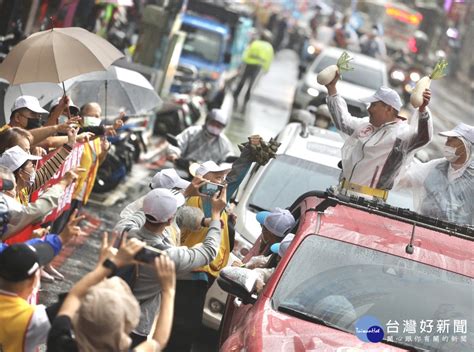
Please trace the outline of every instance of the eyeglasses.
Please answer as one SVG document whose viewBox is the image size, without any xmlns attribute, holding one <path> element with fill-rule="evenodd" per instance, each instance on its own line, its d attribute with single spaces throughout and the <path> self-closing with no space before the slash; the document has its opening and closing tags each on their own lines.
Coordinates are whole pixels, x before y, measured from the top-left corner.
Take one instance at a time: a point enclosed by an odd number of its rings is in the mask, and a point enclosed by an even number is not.
<svg viewBox="0 0 474 352">
<path fill-rule="evenodd" d="M 31 115 L 31 116 L 26 115 L 22 113 L 19 114 L 25 118 L 30 119 L 39 119 L 41 118 L 41 114 L 40 113 L 36 113 L 32 112 Z"/>
</svg>

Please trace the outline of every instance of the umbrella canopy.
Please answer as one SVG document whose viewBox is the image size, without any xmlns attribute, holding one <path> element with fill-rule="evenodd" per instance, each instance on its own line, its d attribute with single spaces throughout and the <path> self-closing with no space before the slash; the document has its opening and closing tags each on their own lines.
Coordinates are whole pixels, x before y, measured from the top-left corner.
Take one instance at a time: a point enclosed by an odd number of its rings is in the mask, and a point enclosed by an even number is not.
<svg viewBox="0 0 474 352">
<path fill-rule="evenodd" d="M 130 115 L 137 115 L 144 114 L 161 105 L 161 100 L 148 80 L 141 74 L 135 71 L 115 66 L 111 66 L 107 71 L 92 72 L 72 79 L 65 82 L 66 90 L 76 104 L 81 105 L 91 102 L 98 102 L 103 108 L 107 115 L 112 116 L 117 116 L 121 110 Z"/>
<path fill-rule="evenodd" d="M 51 101 L 56 98 L 62 95 L 63 90 L 61 86 L 56 83 L 43 82 L 41 83 L 30 83 L 19 85 L 9 86 L 5 93 L 4 102 L 4 110 L 6 121 L 8 124 L 12 106 L 17 98 L 22 95 L 30 95 L 36 97 L 39 101 L 40 105 L 43 107 Z"/>
<path fill-rule="evenodd" d="M 59 83 L 71 78 L 88 72 L 105 70 L 116 60 L 123 57 L 122 53 L 111 44 L 104 39 L 84 29 L 75 27 L 57 28 L 35 33 L 15 46 L 7 56 L 0 66 L 0 77 L 4 78 L 9 81 L 12 85 L 35 82 L 50 82 Z"/>
</svg>

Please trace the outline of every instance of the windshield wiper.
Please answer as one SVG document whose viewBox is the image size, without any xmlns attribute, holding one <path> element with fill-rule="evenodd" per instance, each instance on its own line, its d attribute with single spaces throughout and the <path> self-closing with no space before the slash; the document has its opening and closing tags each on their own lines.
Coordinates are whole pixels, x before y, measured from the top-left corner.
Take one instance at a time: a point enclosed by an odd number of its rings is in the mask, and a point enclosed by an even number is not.
<svg viewBox="0 0 474 352">
<path fill-rule="evenodd" d="M 254 204 L 250 203 L 249 206 L 250 209 L 253 210 L 257 211 L 258 212 L 267 210 L 263 208 Z"/>
<path fill-rule="evenodd" d="M 422 348 L 407 344 L 407 343 L 396 341 L 389 341 L 385 339 L 384 338 L 381 342 L 385 344 L 391 345 L 396 347 L 400 347 L 405 349 L 409 351 L 417 352 L 420 351 L 420 352 L 425 351 L 431 351 L 428 349 Z"/>
<path fill-rule="evenodd" d="M 300 311 L 288 306 L 281 305 L 277 308 L 280 312 L 287 313 L 298 318 L 332 328 L 355 335 L 354 331 L 352 331 L 342 328 L 323 319 L 305 312 Z M 409 351 L 418 352 L 429 351 L 429 349 L 425 349 L 420 347 L 413 346 L 406 343 L 395 341 L 389 341 L 385 339 L 380 342 L 386 344 L 403 348 Z"/>
<path fill-rule="evenodd" d="M 354 334 L 354 333 L 346 329 L 344 329 L 321 318 L 310 314 L 305 312 L 300 311 L 288 306 L 281 305 L 277 308 L 280 312 L 287 313 L 296 317 L 300 318 L 300 319 L 312 322 L 332 328 L 345 332 L 352 334 Z"/>
</svg>

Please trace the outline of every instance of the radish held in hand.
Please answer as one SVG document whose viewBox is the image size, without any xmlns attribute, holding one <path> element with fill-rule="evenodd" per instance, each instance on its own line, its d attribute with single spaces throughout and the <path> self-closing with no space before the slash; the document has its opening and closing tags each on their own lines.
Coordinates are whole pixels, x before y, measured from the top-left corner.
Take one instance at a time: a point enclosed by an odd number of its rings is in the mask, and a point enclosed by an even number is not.
<svg viewBox="0 0 474 352">
<path fill-rule="evenodd" d="M 317 82 L 322 85 L 326 85 L 332 82 L 336 78 L 337 73 L 342 74 L 343 71 L 348 71 L 354 69 L 349 66 L 349 61 L 353 59 L 346 53 L 348 52 L 343 52 L 338 60 L 336 65 L 332 65 L 327 67 L 321 71 L 319 73 L 317 77 Z"/>
<path fill-rule="evenodd" d="M 429 89 L 432 80 L 438 79 L 442 78 L 445 74 L 444 72 L 448 64 L 446 60 L 442 59 L 436 65 L 433 71 L 430 76 L 425 76 L 418 81 L 410 97 L 410 102 L 414 108 L 420 107 L 423 103 L 423 94 L 426 89 Z"/>
</svg>

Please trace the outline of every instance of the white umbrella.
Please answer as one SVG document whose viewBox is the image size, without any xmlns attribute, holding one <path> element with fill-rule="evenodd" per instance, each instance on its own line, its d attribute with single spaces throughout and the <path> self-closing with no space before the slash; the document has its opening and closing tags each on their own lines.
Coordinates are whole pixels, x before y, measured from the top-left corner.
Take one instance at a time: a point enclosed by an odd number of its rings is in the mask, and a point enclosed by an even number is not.
<svg viewBox="0 0 474 352">
<path fill-rule="evenodd" d="M 141 74 L 135 71 L 115 66 L 111 66 L 107 71 L 101 71 L 88 73 L 69 80 L 65 82 L 66 92 L 78 106 L 91 102 L 97 102 L 104 106 L 105 116 L 116 116 L 122 111 L 129 115 L 136 115 L 145 114 L 156 108 L 160 107 L 162 101 L 148 80 Z"/>
<path fill-rule="evenodd" d="M 30 95 L 36 97 L 39 101 L 40 105 L 43 107 L 49 103 L 49 102 L 63 94 L 63 90 L 60 84 L 54 83 L 45 82 L 41 83 L 28 83 L 16 85 L 10 85 L 7 90 L 5 94 L 4 101 L 4 109 L 6 122 L 8 123 L 12 107 L 16 98 L 22 95 Z"/>
</svg>

